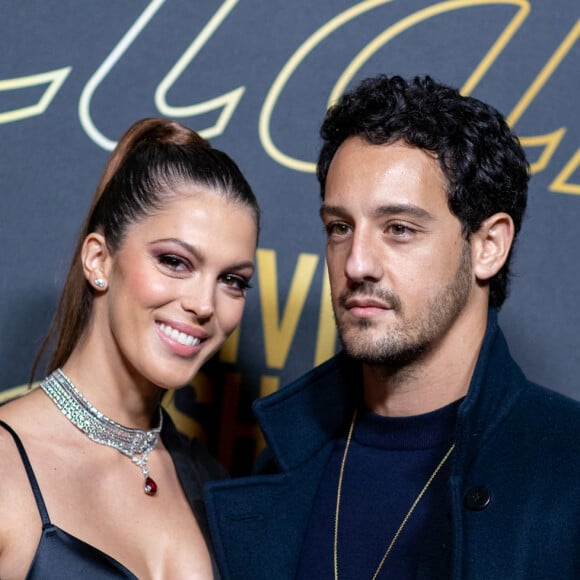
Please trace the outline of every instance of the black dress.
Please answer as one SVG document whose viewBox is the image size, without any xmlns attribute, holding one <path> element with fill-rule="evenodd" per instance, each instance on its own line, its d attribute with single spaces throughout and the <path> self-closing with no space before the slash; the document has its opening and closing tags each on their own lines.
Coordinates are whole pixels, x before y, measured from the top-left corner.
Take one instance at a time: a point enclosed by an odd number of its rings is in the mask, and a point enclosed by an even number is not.
<svg viewBox="0 0 580 580">
<path fill-rule="evenodd" d="M 26 577 L 29 580 L 43 580 L 69 578 L 81 578 L 85 580 L 102 580 L 115 578 L 137 580 L 137 576 L 112 557 L 54 525 L 51 521 L 29 459 L 19 437 L 9 425 L 0 420 L 0 426 L 10 433 L 14 440 L 23 462 L 38 508 L 42 522 L 42 533 L 35 556 Z M 210 537 L 202 494 L 203 484 L 208 481 L 227 477 L 226 471 L 209 454 L 197 440 L 190 442 L 183 435 L 179 433 L 169 415 L 164 411 L 163 425 L 161 437 L 172 458 L 180 481 L 190 506 L 208 546 L 215 578 L 220 578 L 214 555 Z"/>
</svg>

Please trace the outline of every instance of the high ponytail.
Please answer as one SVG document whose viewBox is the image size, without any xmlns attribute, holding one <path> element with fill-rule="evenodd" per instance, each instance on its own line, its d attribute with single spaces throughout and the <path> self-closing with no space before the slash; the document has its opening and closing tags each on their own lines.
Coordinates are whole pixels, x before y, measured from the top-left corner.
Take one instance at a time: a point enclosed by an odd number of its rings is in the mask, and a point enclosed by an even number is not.
<svg viewBox="0 0 580 580">
<path fill-rule="evenodd" d="M 85 278 L 81 261 L 82 248 L 85 238 L 92 232 L 102 233 L 112 254 L 118 250 L 130 225 L 156 212 L 170 199 L 180 194 L 188 184 L 202 185 L 233 202 L 249 206 L 254 213 L 257 229 L 259 228 L 260 210 L 253 192 L 237 166 L 226 154 L 214 148 L 194 131 L 174 121 L 158 118 L 147 118 L 136 122 L 124 133 L 110 157 L 99 182 L 79 236 L 55 315 L 34 361 L 30 379 L 31 384 L 40 361 L 49 348 L 53 348 L 47 371 L 51 372 L 65 363 L 87 328 L 92 311 L 94 290 Z"/>
</svg>

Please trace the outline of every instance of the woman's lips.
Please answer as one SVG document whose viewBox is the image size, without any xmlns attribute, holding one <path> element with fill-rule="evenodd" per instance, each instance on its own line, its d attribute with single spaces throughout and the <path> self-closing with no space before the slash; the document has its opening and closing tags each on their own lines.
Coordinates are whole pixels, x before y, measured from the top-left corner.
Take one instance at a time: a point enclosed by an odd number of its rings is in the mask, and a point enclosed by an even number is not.
<svg viewBox="0 0 580 580">
<path fill-rule="evenodd" d="M 176 322 L 165 322 L 157 321 L 155 325 L 161 339 L 170 349 L 178 355 L 184 357 L 190 357 L 196 354 L 200 350 L 203 343 L 207 338 L 207 334 L 200 330 L 184 324 Z"/>
</svg>

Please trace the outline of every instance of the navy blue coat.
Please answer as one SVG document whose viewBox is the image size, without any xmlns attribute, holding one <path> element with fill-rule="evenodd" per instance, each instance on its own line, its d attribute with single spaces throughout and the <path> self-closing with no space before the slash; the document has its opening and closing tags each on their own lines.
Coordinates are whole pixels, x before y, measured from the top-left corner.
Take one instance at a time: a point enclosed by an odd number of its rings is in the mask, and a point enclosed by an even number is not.
<svg viewBox="0 0 580 580">
<path fill-rule="evenodd" d="M 580 579 L 580 403 L 529 382 L 511 357 L 494 312 L 490 312 L 488 327 L 467 396 L 458 410 L 456 441 L 448 484 L 449 498 L 448 518 L 439 525 L 451 526 L 452 546 L 441 545 L 439 533 L 418 557 L 420 561 L 419 579 L 518 580 Z M 255 476 L 210 483 L 206 489 L 207 511 L 219 565 L 224 580 L 281 580 L 294 578 L 314 498 L 333 445 L 335 433 L 349 421 L 360 384 L 357 367 L 340 354 L 285 388 L 255 403 L 255 411 L 267 442 L 266 461 L 261 461 Z"/>
</svg>

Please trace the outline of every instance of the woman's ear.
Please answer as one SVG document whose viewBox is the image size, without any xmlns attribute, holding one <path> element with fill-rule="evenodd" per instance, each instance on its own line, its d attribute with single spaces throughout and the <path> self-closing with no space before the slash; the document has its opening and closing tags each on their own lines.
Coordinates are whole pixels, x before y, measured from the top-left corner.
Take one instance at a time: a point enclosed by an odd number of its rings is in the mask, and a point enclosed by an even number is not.
<svg viewBox="0 0 580 580">
<path fill-rule="evenodd" d="M 81 254 L 81 258 L 84 274 L 89 283 L 98 291 L 102 291 L 106 290 L 108 283 L 108 276 L 110 269 L 110 254 L 103 235 L 95 232 L 93 232 L 86 237 L 83 243 Z"/>
<path fill-rule="evenodd" d="M 477 279 L 483 281 L 490 280 L 502 267 L 508 258 L 515 232 L 513 220 L 509 214 L 502 212 L 493 215 L 485 220 L 471 238 L 473 253 L 473 270 Z"/>
</svg>

